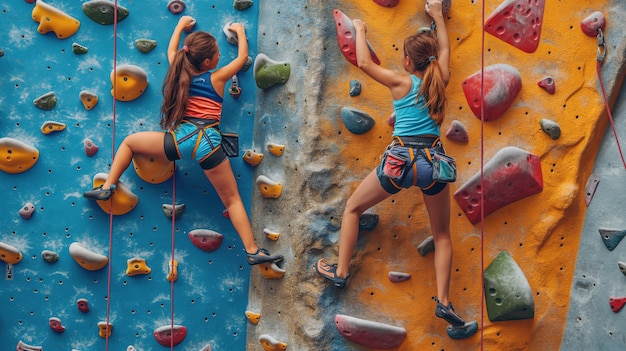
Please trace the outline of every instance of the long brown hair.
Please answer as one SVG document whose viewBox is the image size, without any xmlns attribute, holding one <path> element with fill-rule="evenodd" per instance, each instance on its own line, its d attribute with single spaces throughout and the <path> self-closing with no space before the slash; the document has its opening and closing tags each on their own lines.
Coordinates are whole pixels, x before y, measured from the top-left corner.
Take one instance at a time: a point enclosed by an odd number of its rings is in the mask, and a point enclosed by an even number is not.
<svg viewBox="0 0 626 351">
<path fill-rule="evenodd" d="M 431 118 L 439 125 L 443 122 L 447 100 L 445 92 L 446 85 L 442 76 L 437 59 L 438 52 L 439 48 L 437 39 L 433 33 L 420 33 L 406 38 L 404 42 L 404 53 L 412 60 L 414 71 L 423 72 L 422 84 L 418 93 L 418 98 L 423 95 L 426 107 L 428 107 Z"/>
<path fill-rule="evenodd" d="M 189 94 L 189 88 L 192 76 L 196 72 L 203 71 L 202 63 L 206 58 L 212 59 L 218 52 L 218 47 L 215 39 L 210 33 L 200 31 L 189 34 L 185 39 L 183 48 L 177 51 L 168 70 L 163 83 L 162 92 L 164 98 L 161 108 L 161 118 L 160 127 L 166 130 L 170 130 L 176 127 L 181 121 L 184 115 Z"/>
</svg>

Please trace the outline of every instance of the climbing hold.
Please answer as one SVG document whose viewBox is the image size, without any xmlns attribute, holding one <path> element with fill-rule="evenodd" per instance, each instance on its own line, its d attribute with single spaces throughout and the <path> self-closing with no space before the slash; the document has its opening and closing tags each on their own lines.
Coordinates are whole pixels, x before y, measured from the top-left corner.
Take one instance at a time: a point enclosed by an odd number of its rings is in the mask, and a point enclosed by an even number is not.
<svg viewBox="0 0 626 351">
<path fill-rule="evenodd" d="M 28 202 L 20 209 L 19 214 L 22 218 L 26 219 L 30 219 L 34 213 L 35 208 L 33 204 L 30 202 Z"/>
<path fill-rule="evenodd" d="M 514 67 L 507 64 L 496 64 L 484 68 L 484 78 L 481 82 L 481 71 L 478 71 L 464 80 L 462 84 L 463 90 L 467 101 L 472 111 L 477 118 L 481 119 L 481 106 L 484 106 L 484 121 L 490 121 L 495 120 L 502 116 L 511 105 L 521 89 L 522 85 L 521 77 L 519 71 Z M 484 90 L 483 99 L 481 103 L 481 88 L 484 84 Z"/>
<path fill-rule="evenodd" d="M 239 85 L 238 78 L 237 74 L 234 74 L 231 78 L 231 84 L 229 87 L 228 91 L 231 96 L 236 99 L 241 95 L 241 88 Z"/>
<path fill-rule="evenodd" d="M 356 80 L 351 80 L 350 84 L 350 88 L 349 95 L 352 97 L 358 96 L 360 95 L 362 90 L 362 86 L 360 82 Z"/>
<path fill-rule="evenodd" d="M 545 118 L 540 120 L 540 124 L 543 131 L 547 134 L 554 140 L 558 139 L 559 138 L 561 134 L 561 130 L 559 125 L 554 121 Z"/>
<path fill-rule="evenodd" d="M 233 7 L 237 10 L 241 11 L 245 10 L 249 8 L 253 5 L 253 1 L 251 0 L 234 0 Z"/>
<path fill-rule="evenodd" d="M 80 92 L 79 97 L 85 109 L 89 110 L 93 109 L 98 102 L 99 101 L 98 97 L 95 93 L 88 91 L 84 90 Z"/>
<path fill-rule="evenodd" d="M 0 50 L 0 57 L 3 57 L 5 53 L 4 52 L 1 48 Z"/>
<path fill-rule="evenodd" d="M 168 273 L 166 279 L 171 282 L 176 281 L 178 278 L 178 261 L 176 260 L 170 260 L 168 264 Z"/>
<path fill-rule="evenodd" d="M 20 251 L 16 248 L 10 245 L 0 241 L 0 260 L 1 260 L 8 264 L 16 264 L 22 261 L 22 255 Z"/>
<path fill-rule="evenodd" d="M 273 155 L 278 157 L 282 156 L 283 153 L 285 149 L 285 146 L 272 143 L 267 143 L 266 146 L 267 150 Z"/>
<path fill-rule="evenodd" d="M 355 343 L 371 348 L 389 349 L 399 347 L 403 342 L 407 334 L 406 329 L 399 327 L 349 316 L 340 314 L 336 314 L 334 318 L 336 328 L 345 338 Z"/>
<path fill-rule="evenodd" d="M 622 274 L 626 275 L 626 263 L 621 261 L 618 261 L 618 267 L 620 270 Z"/>
<path fill-rule="evenodd" d="M 467 143 L 469 140 L 469 134 L 466 128 L 461 122 L 457 120 L 453 120 L 450 126 L 445 135 L 449 139 L 464 143 Z"/>
<path fill-rule="evenodd" d="M 41 346 L 36 346 L 30 345 L 25 343 L 20 340 L 17 345 L 16 347 L 16 351 L 43 351 L 43 347 Z"/>
<path fill-rule="evenodd" d="M 354 65 L 357 66 L 356 55 L 356 33 L 351 19 L 341 11 L 337 9 L 333 10 L 338 43 L 342 53 L 347 60 Z M 380 61 L 369 42 L 369 40 L 367 43 L 370 53 L 372 61 L 377 64 L 380 64 Z"/>
<path fill-rule="evenodd" d="M 99 207 L 107 214 L 111 212 L 115 215 L 122 215 L 127 213 L 134 209 L 138 202 L 138 197 L 128 189 L 122 181 L 118 181 L 116 188 L 113 191 L 111 199 L 107 200 L 98 200 L 96 201 Z M 107 177 L 107 173 L 97 173 L 93 179 L 93 187 L 95 188 L 103 185 Z"/>
<path fill-rule="evenodd" d="M 402 282 L 410 279 L 411 278 L 411 274 L 402 272 L 391 271 L 389 272 L 388 273 L 388 279 L 392 282 Z"/>
<path fill-rule="evenodd" d="M 425 256 L 427 253 L 435 250 L 434 240 L 433 236 L 428 236 L 427 238 L 423 240 L 421 244 L 418 247 L 418 252 L 419 252 L 421 256 Z"/>
<path fill-rule="evenodd" d="M 39 160 L 39 151 L 36 149 L 16 139 L 3 137 L 5 138 L 0 138 L 0 170 L 9 173 L 15 174 L 24 172 L 30 169 Z"/>
<path fill-rule="evenodd" d="M 137 154 L 133 156 L 133 166 L 138 176 L 146 182 L 154 184 L 159 184 L 164 182 L 171 178 L 175 170 L 175 162 L 164 159 L 156 159 L 152 157 Z"/>
<path fill-rule="evenodd" d="M 473 335 L 477 332 L 478 328 L 478 321 L 470 321 L 472 322 L 467 322 L 462 326 L 454 327 L 456 326 L 449 325 L 446 329 L 448 336 L 453 339 L 464 339 L 469 337 Z"/>
<path fill-rule="evenodd" d="M 211 252 L 217 250 L 221 244 L 223 240 L 223 235 L 217 232 L 211 230 L 205 229 L 194 229 L 189 232 L 188 235 L 189 238 L 194 245 L 204 251 Z"/>
<path fill-rule="evenodd" d="M 259 175 L 256 180 L 256 184 L 259 189 L 264 197 L 269 198 L 279 198 L 282 192 L 282 184 L 278 183 L 263 175 Z"/>
<path fill-rule="evenodd" d="M 42 125 L 40 129 L 42 133 L 47 135 L 52 133 L 54 132 L 58 132 L 62 131 L 66 129 L 66 124 L 61 122 L 51 121 L 47 121 L 42 124 Z"/>
<path fill-rule="evenodd" d="M 157 41 L 156 40 L 141 38 L 143 39 L 138 39 L 134 41 L 135 46 L 140 52 L 145 54 L 148 53 L 154 49 L 157 45 Z"/>
<path fill-rule="evenodd" d="M 47 250 L 43 250 L 41 254 L 42 258 L 45 262 L 52 263 L 57 262 L 59 259 L 59 255 L 55 251 Z"/>
<path fill-rule="evenodd" d="M 146 263 L 145 259 L 139 258 L 132 258 L 127 260 L 127 266 L 126 275 L 131 276 L 139 275 L 143 275 L 151 273 L 151 269 Z"/>
<path fill-rule="evenodd" d="M 396 119 L 396 115 L 394 110 L 387 119 L 387 124 L 392 127 L 394 127 Z"/>
<path fill-rule="evenodd" d="M 135 347 L 131 345 L 129 345 L 126 350 L 127 351 L 137 351 Z"/>
<path fill-rule="evenodd" d="M 111 91 L 112 96 L 114 96 L 116 100 L 123 101 L 130 101 L 135 99 L 142 95 L 148 85 L 147 74 L 142 68 L 134 65 L 125 64 L 117 67 L 117 70 L 111 70 L 110 79 L 114 86 Z"/>
<path fill-rule="evenodd" d="M 598 174 L 592 173 L 588 179 L 586 184 L 585 191 L 585 198 L 586 206 L 589 206 L 594 195 L 600 180 L 600 178 Z"/>
<path fill-rule="evenodd" d="M 244 154 L 243 156 L 243 160 L 247 163 L 252 166 L 257 166 L 262 160 L 264 156 L 262 153 L 257 153 L 252 150 L 248 149 Z"/>
<path fill-rule="evenodd" d="M 90 0 L 82 4 L 82 10 L 86 16 L 97 23 L 104 25 L 108 25 L 113 24 L 116 19 L 118 23 L 125 19 L 129 14 L 129 9 L 107 0 Z M 117 9 L 117 17 L 115 14 L 115 9 Z"/>
<path fill-rule="evenodd" d="M 99 148 L 98 147 L 91 139 L 87 138 L 83 140 L 83 144 L 85 152 L 88 157 L 95 155 Z"/>
<path fill-rule="evenodd" d="M 614 297 L 610 297 L 610 306 L 613 312 L 616 313 L 620 311 L 626 303 L 626 297 L 622 297 L 618 298 Z"/>
<path fill-rule="evenodd" d="M 539 81 L 538 81 L 537 85 L 545 90 L 550 94 L 555 94 L 555 83 L 553 78 L 549 76 L 548 76 L 546 77 L 545 77 Z"/>
<path fill-rule="evenodd" d="M 535 155 L 515 147 L 505 147 L 499 151 L 485 164 L 481 182 L 481 175 L 479 171 L 454 193 L 454 197 L 472 224 L 478 223 L 481 218 L 481 206 L 485 217 L 497 210 L 511 203 L 541 192 L 543 188 L 543 182 L 540 159 Z M 485 188 L 480 188 L 483 181 Z"/>
<path fill-rule="evenodd" d="M 104 321 L 102 321 L 97 324 L 99 331 L 99 336 L 102 338 L 106 338 L 111 336 L 113 325 Z"/>
<path fill-rule="evenodd" d="M 534 318 L 534 301 L 532 291 L 528 282 L 523 272 L 507 251 L 501 251 L 484 271 L 484 288 L 487 311 L 490 321 L 499 321 L 529 319 Z"/>
<path fill-rule="evenodd" d="M 184 204 L 175 205 L 175 207 L 172 206 L 172 204 L 162 204 L 162 209 L 166 217 L 170 219 L 175 218 L 180 218 L 185 208 L 185 204 L 183 203 Z"/>
<path fill-rule="evenodd" d="M 180 0 L 171 0 L 168 4 L 167 6 L 169 11 L 174 14 L 178 14 L 183 12 L 186 6 L 184 2 Z"/>
<path fill-rule="evenodd" d="M 263 334 L 259 336 L 259 340 L 265 351 L 281 351 L 286 350 L 287 346 L 287 344 L 279 341 L 267 334 Z"/>
<path fill-rule="evenodd" d="M 359 218 L 359 230 L 371 230 L 375 228 L 378 222 L 379 218 L 378 214 L 377 214 L 373 211 L 374 210 L 368 209 L 361 214 Z"/>
<path fill-rule="evenodd" d="M 180 325 L 167 325 L 155 329 L 153 334 L 157 342 L 162 345 L 168 347 L 172 345 L 175 346 L 181 343 L 185 339 L 187 332 L 187 327 Z"/>
<path fill-rule="evenodd" d="M 106 256 L 95 253 L 86 248 L 81 244 L 77 242 L 73 242 L 69 248 L 69 253 L 80 266 L 87 270 L 91 271 L 95 271 L 103 268 L 108 263 L 108 259 Z"/>
<path fill-rule="evenodd" d="M 88 300 L 84 298 L 81 298 L 77 300 L 77 306 L 80 312 L 86 313 L 90 311 L 89 310 Z"/>
<path fill-rule="evenodd" d="M 54 92 L 49 92 L 45 94 L 40 96 L 33 100 L 33 104 L 37 107 L 43 110 L 52 110 L 56 105 L 57 100 Z"/>
<path fill-rule="evenodd" d="M 262 314 L 254 312 L 250 311 L 246 311 L 245 314 L 250 323 L 257 325 L 259 322 Z"/>
<path fill-rule="evenodd" d="M 65 331 L 65 327 L 63 326 L 61 321 L 59 318 L 55 317 L 51 317 L 50 319 L 49 317 L 49 325 L 52 330 L 58 333 L 62 333 Z"/>
<path fill-rule="evenodd" d="M 265 263 L 258 265 L 261 274 L 265 279 L 272 280 L 282 279 L 286 271 L 278 266 L 276 263 L 272 262 L 270 263 Z"/>
<path fill-rule="evenodd" d="M 605 31 L 606 21 L 605 17 L 603 13 L 599 11 L 596 11 L 591 14 L 581 21 L 581 28 L 584 33 L 588 36 L 593 37 L 597 37 L 599 30 Z"/>
<path fill-rule="evenodd" d="M 50 5 L 45 3 L 41 0 L 37 0 L 35 6 L 32 11 L 32 17 L 35 22 L 40 22 L 37 31 L 41 34 L 45 34 L 51 31 L 55 33 L 58 39 L 65 39 L 73 35 L 80 28 L 80 21 L 70 16 L 58 9 L 53 7 Z"/>
<path fill-rule="evenodd" d="M 260 53 L 256 57 L 254 61 L 254 77 L 257 86 L 261 89 L 267 89 L 278 84 L 285 84 L 288 80 L 290 76 L 290 64 L 287 62 L 281 62 L 272 60 L 264 54 Z"/>
<path fill-rule="evenodd" d="M 539 44 L 542 29 L 545 0 L 537 0 L 533 1 L 521 0 L 506 0 L 498 6 L 485 22 L 485 31 L 509 44 L 520 49 L 525 52 L 530 53 L 534 52 L 537 48 Z"/>
<path fill-rule="evenodd" d="M 263 231 L 266 237 L 271 240 L 276 241 L 278 240 L 280 235 L 279 232 L 273 231 L 267 228 L 266 227 Z"/>
<path fill-rule="evenodd" d="M 626 230 L 619 230 L 600 228 L 599 232 L 604 244 L 609 251 L 613 251 L 622 240 L 626 234 Z"/>
<path fill-rule="evenodd" d="M 222 216 L 225 218 L 230 219 L 230 215 L 229 214 L 228 209 L 224 209 L 222 212 Z"/>
<path fill-rule="evenodd" d="M 77 43 L 73 43 L 72 45 L 72 49 L 74 53 L 74 54 L 79 55 L 85 54 L 88 52 L 88 48 L 84 46 Z"/>
<path fill-rule="evenodd" d="M 379 5 L 386 7 L 394 7 L 399 4 L 399 1 L 401 0 L 372 0 Z"/>
<path fill-rule="evenodd" d="M 238 45 L 238 38 L 236 33 L 230 30 L 229 29 L 233 22 L 228 22 L 223 26 L 222 30 L 226 37 L 228 42 L 233 45 Z"/>
<path fill-rule="evenodd" d="M 375 120 L 368 114 L 360 110 L 354 108 L 342 107 L 341 114 L 342 120 L 347 129 L 354 134 L 361 134 L 365 133 L 371 129 L 375 125 Z"/>
</svg>

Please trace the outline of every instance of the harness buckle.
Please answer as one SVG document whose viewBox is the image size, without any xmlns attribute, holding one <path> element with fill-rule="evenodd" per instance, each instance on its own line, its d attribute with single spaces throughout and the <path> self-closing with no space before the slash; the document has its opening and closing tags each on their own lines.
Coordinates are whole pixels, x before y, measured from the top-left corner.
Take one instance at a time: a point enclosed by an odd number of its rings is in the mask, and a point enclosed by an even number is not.
<svg viewBox="0 0 626 351">
<path fill-rule="evenodd" d="M 597 38 L 598 42 L 597 55 L 597 61 L 601 63 L 604 59 L 606 55 L 607 51 L 603 33 L 602 29 L 598 26 L 598 31 Z"/>
</svg>

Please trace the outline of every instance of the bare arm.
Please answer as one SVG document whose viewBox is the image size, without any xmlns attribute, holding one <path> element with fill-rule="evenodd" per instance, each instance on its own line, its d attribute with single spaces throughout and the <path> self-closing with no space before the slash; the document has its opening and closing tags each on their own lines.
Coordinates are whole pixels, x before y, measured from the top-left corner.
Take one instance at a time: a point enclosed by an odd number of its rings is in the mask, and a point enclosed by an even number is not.
<svg viewBox="0 0 626 351">
<path fill-rule="evenodd" d="M 447 31 L 442 11 L 442 4 L 441 0 L 427 0 L 427 4 L 425 6 L 426 13 L 433 18 L 436 26 L 438 43 L 439 43 L 439 52 L 437 60 L 445 83 L 447 85 L 449 81 L 450 77 L 449 62 L 450 64 L 450 45 Z"/>
<path fill-rule="evenodd" d="M 236 58 L 224 66 L 216 70 L 212 74 L 212 82 L 217 91 L 218 87 L 222 92 L 227 81 L 229 80 L 244 66 L 248 59 L 248 45 L 244 27 L 241 23 L 233 23 L 228 29 L 236 33 L 237 34 L 238 48 L 238 53 Z"/>
<path fill-rule="evenodd" d="M 193 17 L 189 16 L 182 16 L 174 29 L 168 45 L 167 53 L 168 63 L 171 64 L 175 55 L 178 50 L 181 35 L 184 30 L 190 30 L 195 25 L 196 21 Z"/>
</svg>

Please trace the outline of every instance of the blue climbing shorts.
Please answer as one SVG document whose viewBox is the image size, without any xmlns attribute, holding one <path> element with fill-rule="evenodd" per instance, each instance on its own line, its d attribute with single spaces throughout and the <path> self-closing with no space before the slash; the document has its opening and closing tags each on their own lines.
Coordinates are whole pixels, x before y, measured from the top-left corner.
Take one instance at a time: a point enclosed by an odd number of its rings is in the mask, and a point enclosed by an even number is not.
<svg viewBox="0 0 626 351">
<path fill-rule="evenodd" d="M 439 143 L 438 139 L 432 139 L 432 142 L 414 142 L 416 143 L 405 142 L 403 146 L 395 141 L 390 144 L 381 158 L 381 162 L 377 169 L 377 176 L 382 187 L 390 194 L 395 194 L 404 188 L 409 188 L 413 186 L 418 186 L 425 195 L 433 195 L 437 194 L 443 190 L 447 184 L 434 181 L 432 177 L 433 170 L 431 161 L 427 158 L 426 153 L 422 150 L 426 149 L 430 152 L 432 148 L 423 146 L 429 145 L 434 146 Z"/>
<path fill-rule="evenodd" d="M 198 122 L 198 119 L 194 119 L 195 123 L 185 120 L 177 126 L 175 130 L 165 133 L 164 142 L 165 152 L 168 160 L 172 161 L 180 159 L 193 159 L 197 161 L 203 169 L 211 169 L 224 161 L 227 157 L 223 150 L 221 145 L 222 137 L 219 131 L 216 127 L 217 123 L 210 124 L 208 120 Z"/>
</svg>

